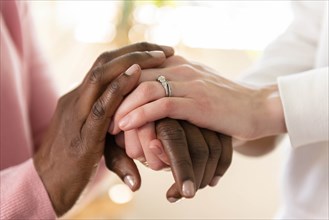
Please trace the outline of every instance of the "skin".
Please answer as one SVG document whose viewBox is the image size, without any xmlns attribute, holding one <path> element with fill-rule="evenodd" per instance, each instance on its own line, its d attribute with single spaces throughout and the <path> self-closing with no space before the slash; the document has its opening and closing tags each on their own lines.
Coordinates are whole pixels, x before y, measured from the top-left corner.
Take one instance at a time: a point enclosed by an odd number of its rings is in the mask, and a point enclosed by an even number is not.
<svg viewBox="0 0 329 220">
<path fill-rule="evenodd" d="M 183 197 L 188 198 L 194 197 L 195 192 L 189 195 L 184 186 L 188 181 L 192 181 L 195 189 L 201 189 L 208 185 L 215 186 L 231 164 L 232 158 L 232 145 L 230 137 L 213 132 L 206 129 L 201 129 L 185 121 L 178 121 L 166 118 L 156 122 L 156 131 L 163 144 L 165 152 L 173 163 L 171 165 L 176 182 L 171 186 L 167 192 L 167 199 L 171 202 L 175 202 Z M 180 132 L 168 132 L 168 130 L 177 127 L 179 130 L 179 124 L 181 127 Z M 187 145 L 185 144 L 183 139 L 178 136 L 181 133 L 185 133 Z M 181 181 L 176 181 L 184 179 L 183 185 L 180 185 Z M 187 191 L 191 192 L 191 190 L 187 188 Z M 186 146 L 188 146 L 188 150 L 186 150 Z M 182 169 L 185 165 L 186 169 Z M 165 125 L 164 122 L 168 122 Z"/>
<path fill-rule="evenodd" d="M 171 168 L 175 182 L 167 192 L 167 198 L 169 202 L 175 202 L 183 197 L 192 199 L 198 190 L 208 186 L 215 186 L 231 164 L 232 158 L 232 142 L 230 137 L 205 129 L 199 128 L 185 121 L 180 121 L 167 118 L 155 122 L 156 139 L 151 141 L 152 146 L 156 146 L 157 150 L 152 152 L 161 159 L 165 155 L 168 161 L 169 167 Z M 121 132 L 116 141 L 122 149 L 125 149 L 125 141 Z M 144 165 L 148 165 L 143 162 Z"/>
<path fill-rule="evenodd" d="M 140 84 L 124 101 L 116 113 L 112 122 L 111 132 L 115 134 L 121 130 L 127 131 L 131 131 L 135 129 L 148 129 L 149 133 L 153 132 L 152 123 L 156 120 L 167 117 L 184 120 L 188 121 L 194 125 L 212 130 L 232 136 L 237 144 L 237 151 L 251 155 L 261 155 L 272 150 L 276 140 L 275 136 L 286 132 L 286 128 L 281 101 L 278 92 L 277 84 L 259 88 L 246 86 L 229 80 L 222 77 L 215 71 L 203 65 L 190 62 L 179 56 L 173 56 L 166 61 L 160 68 L 147 70 L 143 71 Z M 164 90 L 159 82 L 154 81 L 159 75 L 163 75 L 169 80 L 173 93 L 173 97 L 165 97 Z M 152 142 L 150 139 L 148 149 L 152 149 Z M 146 138 L 151 138 L 155 135 L 150 135 Z M 267 145 L 270 147 L 264 147 L 264 143 Z"/>
<path fill-rule="evenodd" d="M 102 54 L 96 61 L 82 83 L 74 90 L 59 99 L 54 115 L 41 145 L 33 158 L 36 169 L 48 193 L 56 214 L 60 216 L 69 210 L 74 204 L 83 190 L 94 175 L 105 150 L 105 158 L 107 166 L 119 175 L 124 181 L 130 183 L 131 190 L 137 190 L 140 185 L 140 177 L 135 164 L 114 142 L 114 137 L 108 134 L 107 130 L 112 117 L 123 99 L 130 91 L 136 87 L 141 73 L 141 68 L 151 68 L 162 64 L 167 56 L 171 56 L 174 51 L 170 48 L 144 43 L 140 43 Z"/>
<path fill-rule="evenodd" d="M 36 169 L 48 193 L 57 216 L 61 216 L 73 206 L 88 183 L 92 180 L 95 173 L 103 156 L 107 167 L 114 172 L 134 191 L 140 187 L 141 179 L 136 166 L 132 159 L 128 157 L 125 151 L 120 145 L 120 138 L 111 135 L 107 132 L 112 117 L 124 98 L 137 86 L 141 73 L 141 68 L 149 68 L 161 65 L 173 52 L 172 48 L 145 43 L 140 43 L 102 54 L 96 61 L 81 84 L 77 88 L 59 99 L 55 113 L 41 145 L 33 158 Z M 230 138 L 218 135 L 213 132 L 198 128 L 186 122 L 180 122 L 170 119 L 165 119 L 156 122 L 156 138 L 153 142 L 165 150 L 167 156 L 167 162 L 171 167 L 176 182 L 172 186 L 167 193 L 168 200 L 174 202 L 183 197 L 192 198 L 196 191 L 208 184 L 215 185 L 214 178 L 223 174 L 230 164 L 232 155 Z M 201 143 L 204 150 L 208 156 L 208 160 L 204 154 L 199 154 L 201 145 L 197 145 L 193 143 Z M 223 148 L 228 150 L 220 156 L 213 158 L 213 152 L 223 152 Z M 206 170 L 206 166 L 211 168 Z"/>
<path fill-rule="evenodd" d="M 252 88 L 226 79 L 205 68 L 199 66 L 188 62 L 181 64 L 182 58 L 176 56 L 169 59 L 170 65 L 165 64 L 164 68 L 145 70 L 144 78 L 145 82 L 141 83 L 136 90 L 128 96 L 123 104 L 118 110 L 114 119 L 115 125 L 113 130 L 114 134 L 117 130 L 129 130 L 140 127 L 147 123 L 166 117 L 185 120 L 200 127 L 205 128 L 230 135 L 235 138 L 242 140 L 252 140 L 268 136 L 280 134 L 286 132 L 282 106 L 277 86 L 273 85 L 259 88 Z M 153 80 L 160 74 L 166 76 L 170 81 L 173 93 L 173 97 L 164 97 L 161 85 Z M 145 93 L 146 90 L 152 90 L 152 93 Z"/>
<path fill-rule="evenodd" d="M 171 202 L 175 202 L 183 197 L 188 198 L 192 198 L 198 189 L 201 189 L 208 185 L 211 186 L 215 186 L 230 166 L 232 159 L 232 143 L 230 137 L 205 129 L 198 128 L 198 127 L 185 121 L 179 121 L 167 118 L 155 122 L 155 126 L 157 137 L 162 143 L 164 150 L 164 152 L 168 157 L 175 181 L 175 183 L 171 186 L 167 192 L 167 199 Z"/>
</svg>

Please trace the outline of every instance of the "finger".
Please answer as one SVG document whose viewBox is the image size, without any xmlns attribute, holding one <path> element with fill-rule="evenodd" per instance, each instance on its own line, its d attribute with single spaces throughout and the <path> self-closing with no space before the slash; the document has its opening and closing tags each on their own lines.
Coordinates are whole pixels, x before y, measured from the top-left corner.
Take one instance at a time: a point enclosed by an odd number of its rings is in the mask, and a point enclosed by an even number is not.
<svg viewBox="0 0 329 220">
<path fill-rule="evenodd" d="M 121 102 L 124 96 L 126 95 L 135 87 L 137 82 L 140 75 L 140 67 L 137 65 L 133 65 L 123 74 L 122 74 L 110 83 L 102 95 L 98 98 L 94 104 L 84 125 L 81 132 L 86 141 L 90 141 L 94 142 L 86 146 L 91 146 L 95 144 L 95 141 L 100 143 L 104 141 L 108 129 L 109 123 L 114 113 Z"/>
<path fill-rule="evenodd" d="M 183 198 L 183 197 L 180 192 L 179 189 L 179 187 L 177 183 L 175 183 L 177 182 L 173 183 L 167 191 L 166 195 L 167 199 L 170 203 L 174 203 Z"/>
<path fill-rule="evenodd" d="M 138 170 L 136 165 L 132 159 L 128 157 L 123 149 L 116 145 L 114 141 L 113 136 L 107 135 L 108 136 L 106 145 L 104 151 L 105 162 L 107 167 L 118 175 L 132 191 L 135 191 L 139 189 L 141 184 L 141 178 Z"/>
<path fill-rule="evenodd" d="M 129 94 L 121 104 L 115 114 L 110 127 L 109 132 L 113 134 L 117 134 L 120 130 L 118 126 L 118 121 L 124 116 L 131 111 L 145 104 L 159 99 L 165 97 L 165 90 L 159 82 L 153 81 L 145 82 L 140 84 L 136 89 Z M 171 87 L 172 95 L 174 97 L 186 97 L 189 93 L 190 87 L 189 83 L 185 82 L 169 82 Z"/>
<path fill-rule="evenodd" d="M 215 173 L 220 156 L 222 147 L 218 136 L 216 132 L 211 131 L 207 129 L 200 129 L 209 149 L 209 155 L 204 174 L 203 179 L 201 183 L 200 188 L 203 188 L 209 184 L 215 175 Z"/>
<path fill-rule="evenodd" d="M 164 98 L 148 103 L 133 110 L 129 113 L 119 120 L 118 125 L 121 130 L 128 130 L 140 127 L 145 124 L 149 122 L 156 121 L 160 119 L 168 117 L 169 118 L 185 120 L 197 125 L 201 127 L 207 127 L 203 122 L 201 117 L 196 117 L 196 115 L 200 115 L 204 113 L 198 111 L 198 107 L 195 101 L 189 98 L 169 97 Z M 188 111 L 185 109 L 193 109 L 193 111 Z"/>
<path fill-rule="evenodd" d="M 170 160 L 170 163 L 174 178 L 179 190 L 180 194 L 187 198 L 192 198 L 195 194 L 195 180 L 192 163 L 189 152 L 188 146 L 186 140 L 185 133 L 181 125 L 175 120 L 166 118 L 168 119 L 163 119 L 156 122 L 156 126 L 157 138 L 161 141 L 166 153 Z"/>
<path fill-rule="evenodd" d="M 178 55 L 175 55 L 170 57 L 161 65 L 161 68 L 166 68 L 166 67 L 182 65 L 187 64 L 190 62 L 183 57 Z"/>
<path fill-rule="evenodd" d="M 146 161 L 141 144 L 139 140 L 138 134 L 136 129 L 132 129 L 134 130 L 125 131 L 124 133 L 125 139 L 126 152 L 129 157 L 133 159 L 136 159 L 143 163 L 144 162 Z"/>
<path fill-rule="evenodd" d="M 128 68 L 134 64 L 139 64 L 141 68 L 148 68 L 153 67 L 159 65 L 165 61 L 166 57 L 162 51 L 154 51 L 148 52 L 134 52 L 123 55 L 112 60 L 104 64 L 95 67 L 87 74 L 86 79 L 80 86 L 79 89 L 81 93 L 80 97 L 84 97 L 77 100 L 77 105 L 80 112 L 86 113 L 90 111 L 91 107 L 95 101 L 102 93 L 105 89 L 108 84 L 114 79 Z"/>
<path fill-rule="evenodd" d="M 152 81 L 160 75 L 162 75 L 166 77 L 168 81 L 175 81 L 184 82 L 189 80 L 193 80 L 200 79 L 200 77 L 204 78 L 210 74 L 206 72 L 201 72 L 200 69 L 189 63 L 187 63 L 180 65 L 169 66 L 164 68 L 162 68 L 170 58 L 169 58 L 164 61 L 160 67 L 145 69 L 143 71 L 140 79 L 139 82 Z"/>
<path fill-rule="evenodd" d="M 158 170 L 162 169 L 167 166 L 151 151 L 149 147 L 150 143 L 153 139 L 156 139 L 156 135 L 155 131 L 154 122 L 150 122 L 139 128 L 138 129 L 138 136 L 143 149 L 144 154 L 148 165 L 149 167 L 150 168 L 154 170 Z"/>
<path fill-rule="evenodd" d="M 209 154 L 209 150 L 206 142 L 199 128 L 185 121 L 180 121 L 180 123 L 184 130 L 189 150 L 189 152 L 193 166 L 193 171 L 194 171 L 196 190 L 200 187 L 204 174 L 205 169 L 208 159 Z"/>
<path fill-rule="evenodd" d="M 207 163 L 209 155 L 209 150 L 206 142 L 199 128 L 185 121 L 180 121 L 181 126 L 183 127 L 188 145 L 189 151 L 193 166 L 193 170 L 195 178 L 195 183 L 196 189 L 199 189 L 202 181 L 205 174 L 205 170 Z M 181 195 L 178 190 L 177 185 L 173 184 L 167 192 L 167 197 L 170 202 L 174 202 L 181 198 Z"/>
<path fill-rule="evenodd" d="M 174 50 L 172 47 L 161 45 L 153 44 L 145 42 L 140 42 L 138 43 L 133 44 L 114 50 L 105 52 L 100 55 L 95 62 L 93 66 L 103 65 L 111 60 L 128 53 L 139 51 L 152 51 L 157 50 L 162 51 L 165 53 L 166 57 L 172 56 L 174 54 Z"/>
<path fill-rule="evenodd" d="M 155 154 L 161 161 L 167 165 L 170 165 L 170 161 L 164 150 L 164 146 L 163 148 L 161 141 L 159 139 L 155 139 L 150 141 L 149 148 L 153 154 Z"/>
<path fill-rule="evenodd" d="M 221 141 L 222 149 L 220 157 L 216 170 L 215 175 L 209 184 L 209 186 L 216 186 L 221 177 L 223 176 L 231 164 L 232 160 L 233 149 L 232 146 L 232 138 L 223 134 L 218 134 L 220 141 Z"/>
</svg>

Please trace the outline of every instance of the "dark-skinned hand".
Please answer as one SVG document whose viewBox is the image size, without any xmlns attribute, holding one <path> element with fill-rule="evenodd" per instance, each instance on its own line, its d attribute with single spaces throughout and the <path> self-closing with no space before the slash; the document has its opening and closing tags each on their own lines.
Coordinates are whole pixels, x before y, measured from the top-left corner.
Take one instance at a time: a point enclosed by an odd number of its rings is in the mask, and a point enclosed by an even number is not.
<svg viewBox="0 0 329 220">
<path fill-rule="evenodd" d="M 71 208 L 96 171 L 105 149 L 110 152 L 106 159 L 108 165 L 125 181 L 134 180 L 134 185 L 131 185 L 132 190 L 137 190 L 140 185 L 140 177 L 134 162 L 124 154 L 119 154 L 118 147 L 113 143 L 112 138 L 107 132 L 111 118 L 125 96 L 136 87 L 142 68 L 149 68 L 161 65 L 167 57 L 173 55 L 173 49 L 146 43 L 140 43 L 102 54 L 96 61 L 82 83 L 74 90 L 60 98 L 50 125 L 39 149 L 33 157 L 36 169 L 48 193 L 54 209 L 57 215 L 61 216 Z"/>
</svg>

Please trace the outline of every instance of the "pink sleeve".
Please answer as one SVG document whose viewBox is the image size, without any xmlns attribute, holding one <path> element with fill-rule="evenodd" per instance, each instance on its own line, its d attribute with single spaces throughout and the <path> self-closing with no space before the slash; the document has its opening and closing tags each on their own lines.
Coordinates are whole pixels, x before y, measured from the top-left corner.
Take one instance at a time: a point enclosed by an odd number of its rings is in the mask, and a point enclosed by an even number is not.
<svg viewBox="0 0 329 220">
<path fill-rule="evenodd" d="M 27 47 L 25 56 L 28 61 L 28 67 L 30 95 L 29 105 L 30 119 L 33 138 L 34 146 L 38 148 L 43 134 L 47 128 L 54 113 L 58 99 L 58 95 L 54 85 L 54 81 L 48 66 L 47 60 L 43 52 L 41 47 L 41 43 L 38 39 L 31 15 L 28 5 L 26 5 L 26 16 L 24 20 L 25 25 L 23 25 L 25 31 L 22 33 L 25 33 Z"/>
<path fill-rule="evenodd" d="M 55 213 L 50 202 L 50 200 L 41 180 L 40 179 L 34 167 L 32 159 L 30 159 L 25 162 L 17 166 L 12 167 L 1 171 L 0 175 L 1 179 L 0 186 L 1 186 L 0 193 L 1 202 L 0 209 L 0 219 L 55 219 L 56 217 Z"/>
</svg>

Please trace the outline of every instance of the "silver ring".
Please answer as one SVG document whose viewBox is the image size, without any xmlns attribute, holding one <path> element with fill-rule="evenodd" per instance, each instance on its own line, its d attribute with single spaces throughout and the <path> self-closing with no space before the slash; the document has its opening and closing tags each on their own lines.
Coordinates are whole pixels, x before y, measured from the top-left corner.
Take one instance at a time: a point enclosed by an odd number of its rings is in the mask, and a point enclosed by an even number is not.
<svg viewBox="0 0 329 220">
<path fill-rule="evenodd" d="M 170 97 L 172 96 L 172 92 L 171 87 L 169 83 L 166 79 L 165 76 L 161 75 L 157 78 L 158 83 L 159 81 L 163 87 L 165 91 L 165 95 L 166 97 Z"/>
</svg>

